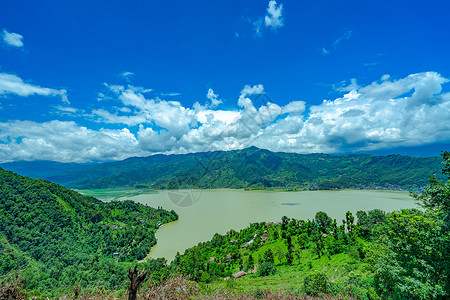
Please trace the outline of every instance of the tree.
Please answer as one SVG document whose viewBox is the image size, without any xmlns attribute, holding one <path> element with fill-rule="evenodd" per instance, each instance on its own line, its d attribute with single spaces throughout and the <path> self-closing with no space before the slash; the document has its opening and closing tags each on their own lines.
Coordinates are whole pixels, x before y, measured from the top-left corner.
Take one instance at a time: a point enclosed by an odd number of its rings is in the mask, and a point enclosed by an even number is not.
<svg viewBox="0 0 450 300">
<path fill-rule="evenodd" d="M 274 258 L 273 253 L 271 249 L 269 249 L 265 251 L 263 258 L 263 262 L 269 262 L 273 264 L 274 262 Z"/>
<path fill-rule="evenodd" d="M 364 211 L 358 211 L 357 214 L 357 227 L 358 225 L 360 231 L 360 235 L 363 237 L 370 237 L 375 226 L 376 226 L 383 223 L 385 219 L 386 215 L 387 214 L 383 211 L 379 209 L 373 209 L 375 210 L 370 210 L 368 213 Z"/>
<path fill-rule="evenodd" d="M 137 291 L 139 287 L 139 286 L 146 277 L 148 271 L 143 268 L 139 274 L 138 273 L 137 268 L 137 264 L 134 269 L 129 268 L 129 272 L 128 277 L 130 281 L 129 287 L 128 290 L 128 300 L 136 300 L 137 295 Z"/>
<path fill-rule="evenodd" d="M 314 240 L 316 244 L 316 249 L 315 249 L 319 259 L 320 259 L 324 251 L 324 245 L 323 238 L 321 233 L 319 233 L 315 235 Z"/>
<path fill-rule="evenodd" d="M 288 265 L 292 265 L 293 264 L 293 260 L 294 258 L 292 253 L 293 252 L 288 249 L 288 252 L 286 254 L 287 263 Z"/>
<path fill-rule="evenodd" d="M 253 270 L 254 266 L 254 260 L 252 255 L 250 253 L 248 260 L 247 259 L 247 264 L 246 266 L 247 270 Z"/>
<path fill-rule="evenodd" d="M 384 288 L 380 291 L 391 291 L 395 296 L 410 299 L 434 299 L 448 295 L 448 256 L 444 255 L 445 247 L 445 239 L 440 231 L 439 220 L 435 212 L 431 211 L 425 212 L 413 209 L 409 209 L 398 212 L 394 212 L 386 219 L 386 225 L 383 229 L 382 243 L 386 245 L 375 259 L 375 277 L 379 286 Z"/>
<path fill-rule="evenodd" d="M 414 193 L 413 196 L 426 211 L 410 209 L 392 213 L 387 217 L 384 227 L 379 230 L 384 233 L 381 238 L 386 247 L 380 253 L 376 265 L 375 272 L 379 287 L 383 287 L 382 291 L 392 291 L 393 296 L 415 299 L 425 299 L 448 298 L 450 294 L 450 282 L 449 278 L 450 260 L 450 182 L 439 181 L 435 176 L 431 176 L 429 183 L 424 191 L 420 194 Z M 444 164 L 443 174 L 450 175 L 450 152 L 443 152 Z"/>
<path fill-rule="evenodd" d="M 421 206 L 425 208 L 430 209 L 437 211 L 444 221 L 444 225 L 442 229 L 444 233 L 445 232 L 450 230 L 450 181 L 445 182 L 445 183 L 437 179 L 435 175 L 429 177 L 430 179 L 428 185 L 424 191 L 420 194 L 414 193 L 412 195 Z M 443 152 L 442 155 L 445 160 L 444 164 L 445 166 L 441 173 L 450 176 L 450 152 Z"/>
<path fill-rule="evenodd" d="M 319 226 L 319 230 L 323 233 L 328 233 L 331 228 L 333 224 L 333 220 L 324 212 L 322 211 L 320 211 L 316 213 L 315 218 L 316 224 L 317 222 Z"/>
<path fill-rule="evenodd" d="M 289 218 L 285 216 L 282 217 L 281 230 L 281 235 L 283 239 L 284 237 L 285 239 L 286 235 L 287 226 L 289 222 Z"/>
<path fill-rule="evenodd" d="M 266 261 L 265 261 L 261 263 L 258 268 L 258 275 L 262 277 L 272 275 L 276 272 L 276 269 L 273 263 Z"/>
<path fill-rule="evenodd" d="M 350 211 L 347 211 L 346 214 L 346 219 L 347 231 L 351 234 L 353 230 L 354 224 L 354 217 Z"/>
</svg>

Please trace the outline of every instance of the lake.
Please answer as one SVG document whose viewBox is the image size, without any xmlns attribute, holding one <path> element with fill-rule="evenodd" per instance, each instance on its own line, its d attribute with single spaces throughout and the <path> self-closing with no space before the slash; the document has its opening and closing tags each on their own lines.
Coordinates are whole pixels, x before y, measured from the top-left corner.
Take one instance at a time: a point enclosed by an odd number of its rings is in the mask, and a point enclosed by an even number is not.
<svg viewBox="0 0 450 300">
<path fill-rule="evenodd" d="M 149 255 L 151 257 L 163 257 L 170 261 L 174 258 L 177 252 L 183 253 L 185 249 L 212 238 L 215 233 L 223 234 L 231 229 L 238 230 L 245 228 L 251 223 L 264 221 L 279 222 L 283 216 L 299 219 L 313 219 L 317 211 L 324 211 L 332 218 L 340 221 L 345 218 L 345 213 L 349 210 L 355 215 L 358 210 L 369 210 L 377 208 L 388 211 L 417 207 L 413 199 L 409 196 L 408 192 L 357 190 L 327 191 L 277 192 L 233 190 L 197 190 L 195 191 L 169 191 L 136 193 L 136 190 L 126 196 L 120 194 L 119 200 L 129 199 L 137 202 L 155 207 L 160 206 L 167 210 L 175 210 L 179 215 L 179 221 L 168 224 L 159 229 L 156 235 L 158 242 Z M 95 195 L 101 199 L 101 195 Z M 87 195 L 91 193 L 84 191 Z"/>
</svg>

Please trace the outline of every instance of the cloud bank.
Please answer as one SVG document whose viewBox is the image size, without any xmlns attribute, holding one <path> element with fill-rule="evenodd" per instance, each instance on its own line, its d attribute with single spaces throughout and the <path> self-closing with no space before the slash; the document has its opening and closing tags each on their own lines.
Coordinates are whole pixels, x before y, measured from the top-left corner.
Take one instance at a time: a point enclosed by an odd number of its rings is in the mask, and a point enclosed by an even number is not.
<svg viewBox="0 0 450 300">
<path fill-rule="evenodd" d="M 105 84 L 104 98 L 100 104 L 109 102 L 109 106 L 92 110 L 87 117 L 104 127 L 98 130 L 90 129 L 73 122 L 53 121 L 42 123 L 19 121 L 0 123 L 0 162 L 8 161 L 46 159 L 67 162 L 106 161 L 123 159 L 132 156 L 144 156 L 159 153 L 171 154 L 218 150 L 241 149 L 252 145 L 274 151 L 302 153 L 333 153 L 372 150 L 450 141 L 450 93 L 442 93 L 442 88 L 449 80 L 435 72 L 422 72 L 395 80 L 386 75 L 370 84 L 362 86 L 354 79 L 351 85 L 340 89 L 342 96 L 333 100 L 325 100 L 319 105 L 312 106 L 307 109 L 305 101 L 292 101 L 284 106 L 278 105 L 265 94 L 263 85 L 245 86 L 238 97 L 236 109 L 221 109 L 219 96 L 212 89 L 207 91 L 204 104 L 196 103 L 191 107 L 185 107 L 180 101 L 170 101 L 156 97 L 148 97 L 149 88 Z M 0 93 L 7 91 L 26 96 L 32 92 L 0 84 Z M 19 80 L 19 86 L 25 85 L 29 88 L 44 89 L 43 95 L 52 93 L 44 88 L 29 86 Z M 120 129 L 107 129 L 108 125 Z"/>
</svg>

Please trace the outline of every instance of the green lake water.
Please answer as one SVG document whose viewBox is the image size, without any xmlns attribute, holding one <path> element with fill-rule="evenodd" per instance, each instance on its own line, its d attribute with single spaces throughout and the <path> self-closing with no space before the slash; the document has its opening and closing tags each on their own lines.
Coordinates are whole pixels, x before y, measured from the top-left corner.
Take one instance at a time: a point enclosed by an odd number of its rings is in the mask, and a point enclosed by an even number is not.
<svg viewBox="0 0 450 300">
<path fill-rule="evenodd" d="M 325 211 L 332 219 L 337 219 L 339 224 L 345 216 L 345 212 L 349 210 L 355 215 L 358 210 L 369 210 L 377 208 L 388 211 L 417 207 L 414 201 L 407 192 L 354 190 L 332 191 L 273 192 L 233 190 L 204 190 L 200 191 L 171 191 L 134 193 L 118 199 L 122 200 L 129 199 L 137 202 L 155 207 L 160 206 L 167 210 L 175 210 L 179 215 L 179 221 L 164 225 L 156 234 L 157 244 L 148 256 L 153 257 L 164 257 L 170 262 L 177 252 L 183 253 L 185 249 L 212 238 L 215 233 L 223 234 L 232 229 L 239 230 L 247 227 L 250 223 L 266 221 L 277 222 L 284 216 L 299 219 L 313 219 L 317 211 Z"/>
</svg>

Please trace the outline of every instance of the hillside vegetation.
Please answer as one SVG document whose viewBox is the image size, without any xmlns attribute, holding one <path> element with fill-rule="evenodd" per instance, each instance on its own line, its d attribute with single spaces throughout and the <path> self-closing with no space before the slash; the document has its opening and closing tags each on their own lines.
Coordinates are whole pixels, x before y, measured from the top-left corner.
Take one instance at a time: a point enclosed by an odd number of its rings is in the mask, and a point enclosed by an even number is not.
<svg viewBox="0 0 450 300">
<path fill-rule="evenodd" d="M 71 188 L 84 189 L 131 187 L 159 189 L 202 188 L 269 188 L 273 187 L 296 188 L 318 188 L 322 189 L 374 187 L 399 188 L 414 188 L 426 186 L 428 175 L 435 174 L 442 180 L 440 157 L 418 158 L 398 155 L 384 156 L 375 156 L 366 154 L 337 156 L 324 154 L 309 154 L 279 153 L 251 147 L 243 150 L 211 152 L 180 155 L 157 155 L 141 158 L 130 158 L 123 161 L 76 167 L 69 163 L 64 171 L 63 165 L 47 162 L 52 166 L 53 174 L 48 171 L 39 174 L 39 167 L 45 170 L 45 162 L 33 163 L 16 163 L 6 165 L 11 169 L 55 182 Z"/>
<path fill-rule="evenodd" d="M 126 275 L 126 263 L 145 258 L 156 241 L 154 234 L 158 227 L 156 222 L 166 223 L 178 219 L 177 213 L 144 206 L 130 201 L 104 203 L 94 198 L 86 196 L 47 181 L 31 179 L 0 169 L 0 276 L 16 271 L 23 273 L 26 278 L 26 288 L 33 290 L 51 290 L 68 285 L 101 285 L 112 288 L 125 287 Z"/>
</svg>

